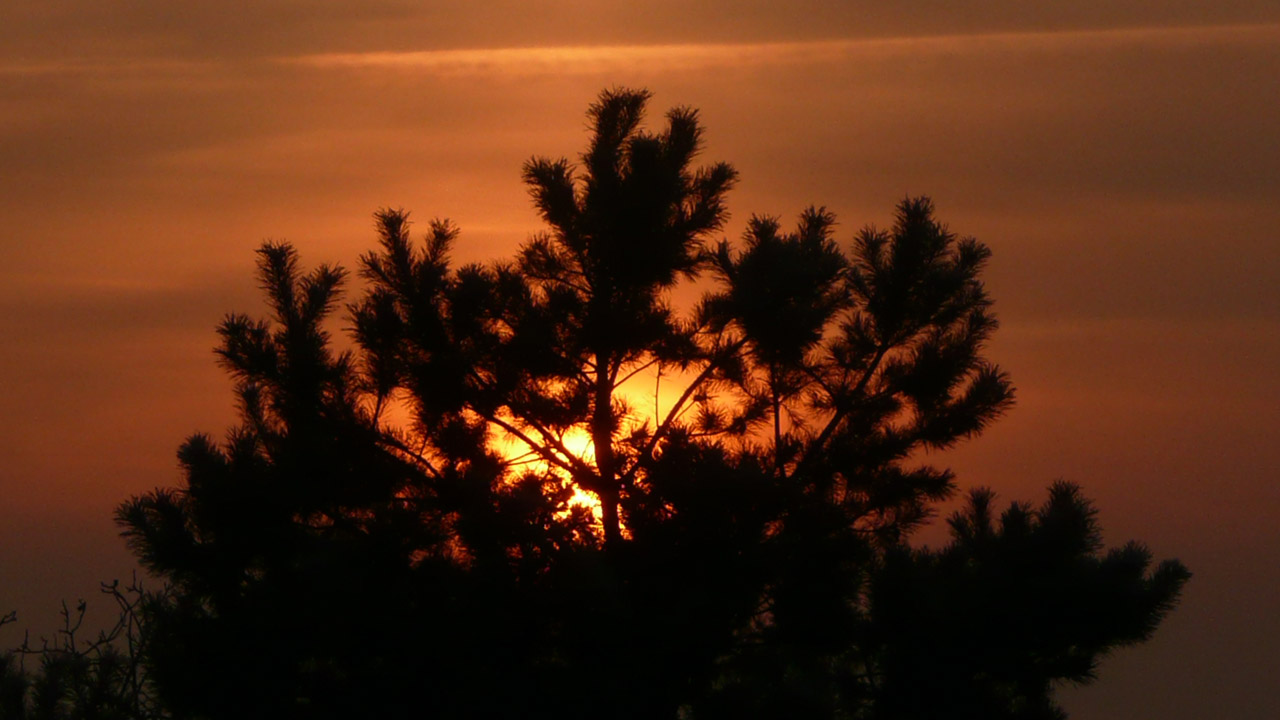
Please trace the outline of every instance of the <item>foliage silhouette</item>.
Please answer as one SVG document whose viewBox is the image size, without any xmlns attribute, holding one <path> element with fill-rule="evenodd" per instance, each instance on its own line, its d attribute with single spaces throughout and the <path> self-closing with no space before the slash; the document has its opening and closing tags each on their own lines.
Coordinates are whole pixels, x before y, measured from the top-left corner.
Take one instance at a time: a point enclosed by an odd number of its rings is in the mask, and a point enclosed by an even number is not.
<svg viewBox="0 0 1280 720">
<path fill-rule="evenodd" d="M 92 637 L 84 638 L 82 631 L 87 605 L 82 599 L 72 609 L 64 601 L 61 612 L 63 625 L 52 638 L 43 638 L 37 647 L 27 637 L 16 650 L 0 654 L 0 720 L 58 720 L 83 718 L 98 720 L 157 720 L 168 717 L 154 695 L 147 666 L 142 662 L 150 639 L 142 620 L 142 606 L 149 598 L 164 598 L 164 592 L 147 594 L 136 578 L 128 586 L 122 586 L 119 581 L 102 584 L 101 591 L 116 605 L 117 615 L 115 622 Z M 0 627 L 17 621 L 15 613 L 0 617 Z"/>
<path fill-rule="evenodd" d="M 1071 487 L 1059 485 L 1036 513 L 1016 504 L 993 526 L 990 495 L 976 493 L 943 550 L 912 550 L 905 539 L 956 486 L 950 471 L 924 463 L 923 454 L 975 435 L 1011 405 L 1009 377 L 982 355 L 995 323 L 980 276 L 989 251 L 938 223 L 928 198 L 905 199 L 890 230 L 863 229 L 847 254 L 835 243 L 831 213 L 811 207 L 789 233 L 773 217 L 752 218 L 740 249 L 709 242 L 727 218 L 724 200 L 737 175 L 726 163 L 695 167 L 703 130 L 694 110 L 673 109 L 660 132 L 642 129 L 647 92 L 612 89 L 590 107 L 591 138 L 579 164 L 535 157 L 523 174 L 546 228 L 507 262 L 453 268 L 448 257 L 459 231 L 445 220 L 430 223 L 424 243 L 414 243 L 405 211 L 377 212 L 378 248 L 361 259 L 364 293 L 348 309 L 355 349 L 337 354 L 325 330 L 346 275 L 336 267 L 304 272 L 292 247 L 267 243 L 259 252 L 260 276 L 273 313 L 267 322 L 232 314 L 221 326 L 219 358 L 236 381 L 242 422 L 221 444 L 197 434 L 181 448 L 185 488 L 161 489 L 123 504 L 118 518 L 136 555 L 174 589 L 146 607 L 154 641 L 148 657 L 159 692 L 176 716 L 429 714 L 441 717 L 924 717 L 928 716 L 1057 717 L 1050 693 L 1055 680 L 1087 680 L 1097 655 L 1148 636 L 1173 603 L 1188 573 L 1174 562 L 1149 571 L 1149 556 L 1136 545 L 1102 555 L 1090 507 Z M 669 294 L 684 279 L 715 283 L 691 313 L 676 312 Z M 675 393 L 652 392 L 655 412 L 643 411 L 636 385 L 665 379 Z M 576 490 L 598 501 L 599 517 L 572 501 Z"/>
</svg>

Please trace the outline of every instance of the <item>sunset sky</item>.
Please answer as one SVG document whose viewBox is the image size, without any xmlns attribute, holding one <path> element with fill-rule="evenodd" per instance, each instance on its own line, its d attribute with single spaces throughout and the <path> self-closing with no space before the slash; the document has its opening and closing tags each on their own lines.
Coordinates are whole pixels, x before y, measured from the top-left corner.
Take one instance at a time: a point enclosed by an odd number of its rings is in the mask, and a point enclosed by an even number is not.
<svg viewBox="0 0 1280 720">
<path fill-rule="evenodd" d="M 110 516 L 129 495 L 180 481 L 174 451 L 195 430 L 218 435 L 235 421 L 229 383 L 214 363 L 215 326 L 228 311 L 261 312 L 252 251 L 265 239 L 290 239 L 308 263 L 354 264 L 373 243 L 372 211 L 402 205 L 420 222 L 447 216 L 463 229 L 455 259 L 478 262 L 508 256 L 539 224 L 519 176 L 531 155 L 576 156 L 586 139 L 584 110 L 603 87 L 648 87 L 653 118 L 672 105 L 699 107 L 707 131 L 705 159 L 730 161 L 741 173 L 724 236 L 737 239 L 752 213 L 780 215 L 786 225 L 809 203 L 835 210 L 843 243 L 863 224 L 888 224 L 895 203 L 907 195 L 930 194 L 951 229 L 986 242 L 995 253 L 986 279 L 1002 324 L 988 354 L 1013 376 L 1019 404 L 983 436 L 944 457 L 966 486 L 990 485 L 1004 498 L 1038 501 L 1055 478 L 1080 483 L 1097 502 L 1108 542 L 1142 539 L 1159 558 L 1178 557 L 1195 573 L 1180 606 L 1149 643 L 1106 660 L 1100 683 L 1062 695 L 1075 718 L 1280 718 L 1280 124 L 1280 4 L 1267 1 L 898 2 L 800 1 L 302 2 L 11 0 L 0 7 L 0 613 L 13 607 L 36 633 L 53 629 L 59 599 L 94 598 L 99 580 L 128 576 L 133 566 Z M 20 642 L 22 630 L 5 627 L 0 648 Z"/>
</svg>

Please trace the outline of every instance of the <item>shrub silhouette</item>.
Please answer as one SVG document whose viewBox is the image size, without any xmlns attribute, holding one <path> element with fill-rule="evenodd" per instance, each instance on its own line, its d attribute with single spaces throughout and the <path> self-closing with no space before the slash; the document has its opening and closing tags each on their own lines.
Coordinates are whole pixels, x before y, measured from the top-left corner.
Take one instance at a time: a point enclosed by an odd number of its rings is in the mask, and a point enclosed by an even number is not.
<svg viewBox="0 0 1280 720">
<path fill-rule="evenodd" d="M 846 251 L 835 242 L 831 213 L 811 207 L 790 232 L 772 217 L 753 217 L 739 249 L 711 240 L 727 218 L 724 200 L 737 175 L 726 163 L 695 166 L 703 131 L 695 111 L 677 107 L 657 132 L 642 128 L 646 91 L 606 90 L 590 110 L 591 139 L 579 162 L 535 158 L 523 174 L 545 226 L 508 262 L 454 267 L 448 257 L 459 230 L 434 220 L 421 243 L 411 240 L 408 212 L 384 209 L 375 215 L 379 246 L 361 259 L 362 294 L 346 311 L 355 347 L 338 353 L 324 328 L 339 306 L 345 272 L 326 265 L 307 272 L 290 245 L 266 243 L 259 252 L 259 274 L 273 314 L 265 321 L 232 314 L 221 324 L 219 358 L 234 379 L 243 423 L 220 443 L 195 435 L 180 450 L 186 484 L 137 497 L 120 507 L 118 520 L 140 561 L 172 584 L 172 593 L 146 606 L 152 641 L 147 657 L 159 694 L 176 716 L 692 717 L 1057 717 L 1052 682 L 1088 679 L 1099 654 L 1146 638 L 1173 604 L 1188 573 L 1174 561 L 1151 570 L 1149 555 L 1137 545 L 1103 553 L 1089 504 L 1069 485 L 1054 486 L 1048 504 L 1036 512 L 1016 503 L 995 523 L 990 495 L 979 492 L 952 522 L 954 541 L 942 550 L 910 549 L 905 539 L 956 486 L 951 472 L 922 461 L 922 450 L 945 448 L 978 433 L 1013 402 L 1009 378 L 982 353 L 996 325 L 980 276 L 989 250 L 939 224 L 927 197 L 904 200 L 890 229 L 865 228 Z M 675 311 L 669 293 L 683 279 L 700 280 L 708 293 L 689 313 Z M 670 397 L 636 392 L 637 378 L 677 388 Z M 576 490 L 598 501 L 599 517 L 572 499 Z"/>
<path fill-rule="evenodd" d="M 0 654 L 0 720 L 54 720 L 75 719 L 110 720 L 149 720 L 168 717 L 155 695 L 144 660 L 149 638 L 142 621 L 142 606 L 149 596 L 153 601 L 165 597 L 164 591 L 147 594 L 136 578 L 128 586 L 122 586 L 120 582 L 102 583 L 101 592 L 112 600 L 118 612 L 115 622 L 90 637 L 82 631 L 87 605 L 83 600 L 70 607 L 64 602 L 61 611 L 63 626 L 51 637 L 46 637 L 36 646 L 27 637 L 19 648 Z M 17 621 L 16 612 L 0 616 L 0 627 Z"/>
</svg>

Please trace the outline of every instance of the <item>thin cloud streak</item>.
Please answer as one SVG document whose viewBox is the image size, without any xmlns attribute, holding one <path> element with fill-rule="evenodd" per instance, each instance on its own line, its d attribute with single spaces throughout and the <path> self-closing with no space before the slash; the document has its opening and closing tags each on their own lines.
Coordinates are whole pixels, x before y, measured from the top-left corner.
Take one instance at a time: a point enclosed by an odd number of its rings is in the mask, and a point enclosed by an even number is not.
<svg viewBox="0 0 1280 720">
<path fill-rule="evenodd" d="M 215 61 L 201 61 L 166 59 L 133 59 L 121 61 L 107 61 L 87 59 L 73 59 L 59 62 L 23 63 L 0 65 L 0 78 L 34 78 L 54 76 L 84 76 L 89 77 L 133 73 L 140 75 L 162 74 L 169 75 L 188 75 L 196 73 L 215 71 L 229 64 Z"/>
<path fill-rule="evenodd" d="M 323 53 L 271 58 L 273 64 L 328 69 L 393 69 L 456 75 L 512 74 L 519 75 L 593 73 L 641 68 L 653 71 L 699 70 L 761 66 L 818 64 L 858 57 L 891 57 L 902 54 L 935 54 L 971 51 L 1088 48 L 1154 43 L 1167 47 L 1198 44 L 1225 45 L 1280 41 L 1280 23 L 1188 26 L 1162 26 L 1076 30 L 1023 31 L 887 37 L 870 37 L 754 43 L 696 43 L 506 47 L 402 51 Z M 61 61 L 0 64 L 0 78 L 25 78 L 59 76 L 101 76 L 121 73 L 183 75 L 214 72 L 225 66 L 254 64 L 246 59 L 186 60 L 171 58 L 133 58 L 122 60 L 74 58 Z"/>
<path fill-rule="evenodd" d="M 831 63 L 859 56 L 892 56 L 910 52 L 934 54 L 962 51 L 1059 49 L 1150 43 L 1171 46 L 1209 43 L 1223 45 L 1280 40 L 1280 24 L 1185 26 L 1068 31 L 1019 32 L 758 43 L 722 43 L 481 48 L 395 52 L 323 53 L 276 59 L 279 63 L 325 69 L 388 69 L 456 75 L 514 74 L 521 75 L 592 73 L 640 68 L 652 71 L 704 70 L 750 66 Z"/>
</svg>

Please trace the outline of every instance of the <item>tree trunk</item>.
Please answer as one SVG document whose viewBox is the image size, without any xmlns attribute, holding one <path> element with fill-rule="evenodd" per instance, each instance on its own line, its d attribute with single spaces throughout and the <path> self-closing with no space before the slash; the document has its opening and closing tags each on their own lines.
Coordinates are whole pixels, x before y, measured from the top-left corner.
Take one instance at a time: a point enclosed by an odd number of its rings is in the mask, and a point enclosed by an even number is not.
<svg viewBox="0 0 1280 720">
<path fill-rule="evenodd" d="M 617 545 L 621 538 L 618 508 L 619 498 L 619 487 L 612 447 L 613 420 L 612 415 L 612 384 L 609 371 L 610 359 L 606 353 L 596 355 L 596 373 L 595 404 L 591 426 L 591 433 L 600 485 L 598 495 L 602 509 L 602 519 L 606 548 Z"/>
</svg>

